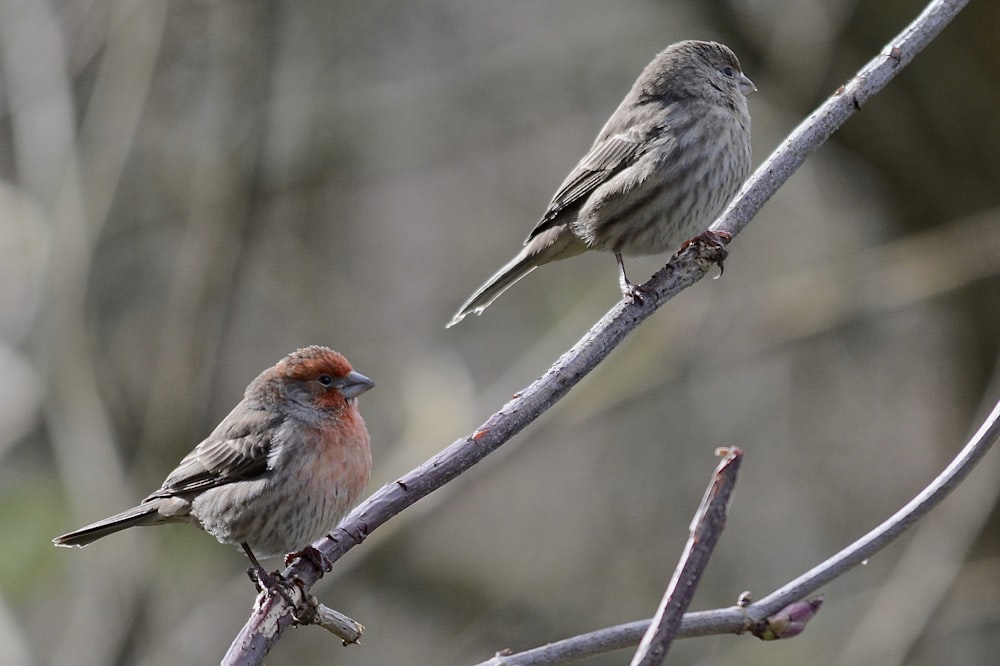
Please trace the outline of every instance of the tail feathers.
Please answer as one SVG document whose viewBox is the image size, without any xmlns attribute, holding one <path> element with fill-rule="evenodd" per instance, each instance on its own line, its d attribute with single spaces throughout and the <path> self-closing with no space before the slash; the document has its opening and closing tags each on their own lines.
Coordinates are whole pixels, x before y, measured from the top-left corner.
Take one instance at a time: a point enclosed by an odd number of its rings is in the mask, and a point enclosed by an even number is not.
<svg viewBox="0 0 1000 666">
<path fill-rule="evenodd" d="M 586 250 L 587 246 L 564 227 L 560 225 L 549 229 L 531 239 L 518 255 L 500 269 L 471 295 L 445 327 L 450 328 L 470 314 L 479 315 L 504 292 L 539 266 L 554 260 L 574 256 Z"/>
<path fill-rule="evenodd" d="M 503 267 L 473 293 L 445 327 L 450 328 L 472 313 L 479 315 L 497 298 L 514 284 L 527 275 L 540 265 L 536 260 L 536 257 L 527 255 L 526 251 L 523 251 Z"/>
<path fill-rule="evenodd" d="M 150 525 L 162 521 L 158 514 L 159 502 L 149 502 L 137 506 L 115 515 L 53 539 L 54 545 L 68 547 L 75 546 L 80 547 L 85 546 L 96 540 L 113 533 L 138 525 Z"/>
</svg>

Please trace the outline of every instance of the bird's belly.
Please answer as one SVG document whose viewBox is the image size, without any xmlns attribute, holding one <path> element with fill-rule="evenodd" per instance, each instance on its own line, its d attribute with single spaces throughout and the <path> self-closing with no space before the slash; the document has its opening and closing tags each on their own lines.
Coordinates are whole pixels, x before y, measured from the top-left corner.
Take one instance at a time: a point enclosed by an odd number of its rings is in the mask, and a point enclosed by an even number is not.
<svg viewBox="0 0 1000 666">
<path fill-rule="evenodd" d="M 247 543 L 258 558 L 276 557 L 304 547 L 330 531 L 356 498 L 348 497 L 344 489 L 331 488 L 325 493 L 304 493 L 295 497 L 288 497 L 286 488 L 273 486 L 266 477 L 253 481 L 245 481 L 209 490 L 203 493 L 192 502 L 192 512 L 203 529 L 223 543 L 235 545 Z"/>
</svg>

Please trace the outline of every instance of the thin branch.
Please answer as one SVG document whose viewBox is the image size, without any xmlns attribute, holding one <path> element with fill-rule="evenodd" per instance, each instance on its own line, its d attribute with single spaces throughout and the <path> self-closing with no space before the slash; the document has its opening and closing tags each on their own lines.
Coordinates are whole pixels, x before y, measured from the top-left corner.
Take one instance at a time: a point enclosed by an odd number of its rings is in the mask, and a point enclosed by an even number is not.
<svg viewBox="0 0 1000 666">
<path fill-rule="evenodd" d="M 713 474 L 712 480 L 692 521 L 689 537 L 677 566 L 659 607 L 631 662 L 632 666 L 657 666 L 662 663 L 679 628 L 684 614 L 693 599 L 698 584 L 724 528 L 732 495 L 736 482 L 743 455 L 741 450 L 734 448 L 720 452 L 724 457 Z"/>
<path fill-rule="evenodd" d="M 932 483 L 886 521 L 847 548 L 750 606 L 746 611 L 752 620 L 759 621 L 795 600 L 800 599 L 868 559 L 912 526 L 957 487 L 1000 437 L 1000 402 L 997 402 L 992 411 L 978 431 L 953 460 Z"/>
<path fill-rule="evenodd" d="M 976 433 L 948 466 L 921 492 L 895 514 L 864 536 L 835 555 L 759 601 L 748 605 L 686 614 L 676 635 L 681 638 L 719 634 L 752 632 L 760 637 L 768 637 L 768 619 L 864 561 L 889 544 L 950 494 L 1000 438 L 1000 400 L 990 414 Z M 568 663 L 608 651 L 636 645 L 652 623 L 649 619 L 594 631 L 513 655 L 499 655 L 478 666 L 549 666 Z"/>
<path fill-rule="evenodd" d="M 863 614 L 857 617 L 850 641 L 842 647 L 835 661 L 844 664 L 880 663 L 898 665 L 905 663 L 914 646 L 935 627 L 936 620 L 946 599 L 953 591 L 956 581 L 989 522 L 1000 497 L 1000 457 L 994 455 L 981 460 L 975 474 L 962 481 L 962 489 L 911 530 L 903 551 L 893 564 L 891 573 L 885 578 Z M 987 411 L 993 398 L 1000 395 L 1000 356 L 998 356 L 978 412 Z"/>
<path fill-rule="evenodd" d="M 496 412 L 475 432 L 458 440 L 414 470 L 378 490 L 343 520 L 327 539 L 315 544 L 333 563 L 389 519 L 470 468 L 522 430 L 556 402 L 611 353 L 626 335 L 676 294 L 700 280 L 720 257 L 717 250 L 709 244 L 695 244 L 677 255 L 643 287 L 656 298 L 646 298 L 642 304 L 623 301 L 616 305 L 543 375 Z M 965 6 L 969 0 L 936 0 L 880 54 L 860 70 L 856 76 L 809 116 L 751 177 L 732 203 L 712 228 L 735 236 L 812 152 L 913 59 Z M 292 623 L 291 615 L 281 599 L 270 599 L 249 619 L 232 644 L 223 664 L 257 664 Z M 284 577 L 301 582 L 307 591 L 323 573 L 314 566 L 300 559 L 285 570 Z M 262 618 L 268 614 L 277 622 L 264 632 Z"/>
</svg>

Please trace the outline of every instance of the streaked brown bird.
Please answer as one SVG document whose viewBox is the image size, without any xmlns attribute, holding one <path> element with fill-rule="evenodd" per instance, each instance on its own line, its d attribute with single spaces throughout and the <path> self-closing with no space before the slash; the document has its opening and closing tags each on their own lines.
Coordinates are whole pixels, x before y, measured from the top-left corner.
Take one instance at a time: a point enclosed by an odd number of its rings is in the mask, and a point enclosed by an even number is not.
<svg viewBox="0 0 1000 666">
<path fill-rule="evenodd" d="M 730 48 L 716 42 L 683 41 L 667 47 L 647 65 L 588 151 L 558 189 L 544 215 L 529 235 L 521 252 L 483 284 L 461 307 L 446 327 L 455 325 L 470 313 L 481 314 L 500 294 L 540 265 L 591 250 L 607 250 L 615 254 L 623 296 L 641 299 L 641 292 L 626 276 L 622 255 L 645 255 L 676 251 L 684 242 L 705 231 L 726 206 L 749 174 L 751 162 L 750 117 L 745 96 L 757 89 Z"/>
<path fill-rule="evenodd" d="M 243 399 L 203 442 L 199 443 L 168 476 L 161 487 L 131 509 L 53 539 L 58 546 L 84 546 L 95 540 L 130 527 L 182 522 L 196 525 L 223 543 L 241 546 L 252 561 L 304 549 L 331 530 L 358 501 L 369 479 L 372 463 L 368 431 L 355 403 L 358 396 L 375 386 L 369 378 L 355 371 L 344 356 L 326 347 L 310 346 L 293 352 L 263 372 L 248 385 Z"/>
</svg>

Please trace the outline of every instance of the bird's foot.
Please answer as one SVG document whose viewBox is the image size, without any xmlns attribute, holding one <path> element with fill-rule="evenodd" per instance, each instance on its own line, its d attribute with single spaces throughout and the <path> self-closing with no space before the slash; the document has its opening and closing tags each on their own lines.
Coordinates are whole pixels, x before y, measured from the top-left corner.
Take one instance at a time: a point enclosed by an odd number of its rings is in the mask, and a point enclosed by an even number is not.
<svg viewBox="0 0 1000 666">
<path fill-rule="evenodd" d="M 620 287 L 623 298 L 631 299 L 635 304 L 640 305 L 644 303 L 647 298 L 655 298 L 656 295 L 654 291 L 640 284 L 636 284 L 626 279 L 620 279 Z"/>
<path fill-rule="evenodd" d="M 288 581 L 276 570 L 270 573 L 260 564 L 248 544 L 244 543 L 241 546 L 251 562 L 251 566 L 247 569 L 247 575 L 254 584 L 258 593 L 264 592 L 268 594 L 277 593 L 294 609 L 295 605 L 287 591 L 293 585 Z"/>
<path fill-rule="evenodd" d="M 270 573 L 262 566 L 258 564 L 250 566 L 247 570 L 247 575 L 254 584 L 258 593 L 266 590 L 270 591 L 289 585 L 277 570 Z"/>
<path fill-rule="evenodd" d="M 727 245 L 733 238 L 732 234 L 722 231 L 707 230 L 682 244 L 677 255 L 689 250 L 697 253 L 700 259 L 717 265 L 720 271 L 719 276 L 724 273 L 724 263 L 728 255 Z"/>
<path fill-rule="evenodd" d="M 276 594 L 280 596 L 287 604 L 291 608 L 295 610 L 296 604 L 288 592 L 293 589 L 293 583 L 287 580 L 277 571 L 269 573 L 260 565 L 258 564 L 247 568 L 248 577 L 254 582 L 258 594 L 263 592 L 267 595 Z"/>
<path fill-rule="evenodd" d="M 621 254 L 616 252 L 615 256 L 619 272 L 619 285 L 623 298 L 630 299 L 637 305 L 643 304 L 647 298 L 654 298 L 655 300 L 656 295 L 654 291 L 642 285 L 633 283 L 627 276 L 624 265 L 623 259 Z"/>
<path fill-rule="evenodd" d="M 332 561 L 324 554 L 319 550 L 310 544 L 301 550 L 286 554 L 284 558 L 285 565 L 288 566 L 298 559 L 305 559 L 323 572 L 328 572 L 332 571 L 333 565 Z"/>
</svg>

